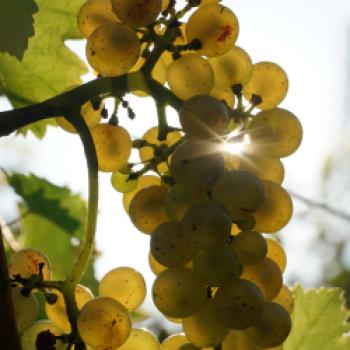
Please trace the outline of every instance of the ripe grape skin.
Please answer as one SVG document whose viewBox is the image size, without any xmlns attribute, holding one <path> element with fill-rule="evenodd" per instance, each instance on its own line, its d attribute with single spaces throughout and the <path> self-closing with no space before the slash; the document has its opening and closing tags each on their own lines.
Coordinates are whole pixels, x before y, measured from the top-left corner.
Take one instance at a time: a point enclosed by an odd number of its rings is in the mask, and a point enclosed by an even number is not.
<svg viewBox="0 0 350 350">
<path fill-rule="evenodd" d="M 214 86 L 214 74 L 212 68 L 205 58 L 202 57 L 195 53 L 187 53 L 171 63 L 168 68 L 167 79 L 171 91 L 181 99 L 186 100 L 196 95 L 203 94 L 209 94 Z"/>
<path fill-rule="evenodd" d="M 275 347 L 281 345 L 289 335 L 291 328 L 291 320 L 289 315 L 287 311 L 281 306 L 277 304 L 270 302 L 265 304 L 264 309 L 260 316 L 257 319 L 254 325 L 245 330 L 244 331 L 252 342 L 264 348 L 271 347 Z"/>
<path fill-rule="evenodd" d="M 292 293 L 290 289 L 285 285 L 283 285 L 279 293 L 272 301 L 273 302 L 282 306 L 287 312 L 291 314 L 293 312 L 294 308 L 294 298 Z"/>
<path fill-rule="evenodd" d="M 140 306 L 144 300 L 146 295 L 146 283 L 141 273 L 130 267 L 119 267 L 111 270 L 103 276 L 99 284 L 99 295 L 103 297 L 109 297 L 114 299 L 123 305 L 126 309 L 130 311 L 134 310 Z"/>
<path fill-rule="evenodd" d="M 233 108 L 235 101 L 235 96 L 231 90 L 223 90 L 217 86 L 215 84 L 214 86 L 210 92 L 210 96 L 214 97 L 219 100 L 226 104 L 229 107 Z M 227 128 L 229 125 L 228 123 Z"/>
<path fill-rule="evenodd" d="M 132 147 L 132 142 L 128 131 L 122 127 L 109 124 L 99 124 L 92 129 L 92 135 L 96 150 L 98 161 L 98 166 L 100 171 L 107 172 L 117 171 L 122 169 L 128 161 Z"/>
<path fill-rule="evenodd" d="M 140 42 L 135 32 L 131 28 L 124 24 L 120 23 L 107 23 L 100 26 L 89 36 L 86 47 L 86 56 L 89 63 L 97 72 L 107 77 L 120 76 L 128 72 L 136 62 L 140 53 Z"/>
<path fill-rule="evenodd" d="M 125 172 L 124 174 L 123 169 L 120 171 L 116 171 L 112 173 L 111 179 L 111 183 L 114 189 L 118 192 L 125 193 L 129 193 L 133 191 L 137 186 L 138 179 L 129 179 L 130 172 Z"/>
<path fill-rule="evenodd" d="M 132 328 L 129 338 L 126 341 L 121 347 L 118 347 L 119 350 L 160 350 L 160 345 L 158 340 L 156 336 L 151 332 L 145 329 L 141 328 Z"/>
<path fill-rule="evenodd" d="M 244 329 L 252 325 L 258 316 L 262 312 L 264 301 L 263 296 L 259 289 L 252 282 L 242 279 L 230 281 L 217 291 L 214 297 L 214 310 L 217 317 L 226 327 L 233 329 Z"/>
<path fill-rule="evenodd" d="M 142 232 L 146 234 L 152 234 L 155 229 L 161 224 L 169 220 L 165 210 L 165 201 L 168 188 L 163 185 L 161 186 L 152 186 L 145 188 L 141 190 L 135 195 L 130 204 L 129 211 L 129 215 L 131 220 L 136 228 Z"/>
<path fill-rule="evenodd" d="M 182 106 L 179 112 L 180 122 L 184 131 L 187 136 L 204 139 L 217 138 L 225 132 L 229 120 L 227 107 L 220 100 L 208 95 L 196 95 L 187 100 Z"/>
<path fill-rule="evenodd" d="M 153 300 L 156 306 L 164 315 L 176 318 L 181 318 L 190 316 L 199 310 L 205 302 L 207 298 L 205 285 L 203 280 L 199 277 L 190 269 L 183 267 L 171 268 L 160 273 L 154 282 L 152 292 Z"/>
<path fill-rule="evenodd" d="M 199 39 L 202 45 L 201 49 L 197 51 L 198 54 L 210 57 L 222 55 L 231 49 L 237 38 L 238 37 L 239 27 L 238 21 L 234 13 L 227 7 L 217 4 L 212 4 L 210 5 L 201 7 L 192 14 L 187 23 L 186 30 L 186 34 L 189 42 L 195 39 Z"/>
<path fill-rule="evenodd" d="M 150 251 L 153 257 L 161 264 L 168 267 L 177 267 L 182 266 L 191 261 L 195 253 L 195 249 L 191 241 L 184 236 L 181 229 L 181 223 L 177 221 L 169 221 L 159 225 L 152 234 L 150 242 Z"/>
<path fill-rule="evenodd" d="M 212 192 L 213 199 L 224 207 L 234 221 L 246 218 L 248 213 L 249 214 L 253 213 L 260 205 L 264 197 L 264 189 L 260 180 L 253 174 L 249 172 L 241 170 L 235 170 L 223 174 L 214 185 Z"/>
<path fill-rule="evenodd" d="M 273 109 L 282 102 L 288 91 L 288 78 L 284 70 L 280 66 L 275 63 L 265 61 L 256 63 L 253 65 L 252 76 L 248 83 L 245 85 L 243 90 L 245 98 L 250 102 L 253 94 L 257 95 L 263 99 L 261 103 L 257 105 L 257 108 L 264 110 Z"/>
<path fill-rule="evenodd" d="M 274 261 L 278 266 L 280 268 L 281 272 L 284 272 L 286 268 L 287 262 L 287 257 L 285 252 L 282 246 L 279 242 L 274 239 L 270 238 L 266 238 L 267 246 L 267 252 L 266 257 L 267 257 Z"/>
<path fill-rule="evenodd" d="M 265 300 L 269 301 L 276 297 L 280 291 L 282 287 L 283 283 L 282 278 L 282 274 L 279 268 L 272 260 L 268 258 L 264 258 L 260 263 L 253 265 L 245 265 L 243 268 L 243 272 L 240 278 L 248 280 L 254 283 L 261 291 L 264 296 Z"/>
<path fill-rule="evenodd" d="M 114 349 L 122 345 L 129 337 L 131 330 L 131 322 L 129 314 L 123 305 L 114 299 L 106 297 L 100 297 L 92 300 L 85 304 L 84 306 L 78 314 L 77 323 L 79 333 L 84 342 L 96 350 Z"/>
<path fill-rule="evenodd" d="M 161 350 L 199 350 L 198 348 L 189 342 L 189 341 L 183 333 L 179 333 L 168 336 L 161 344 Z"/>
<path fill-rule="evenodd" d="M 210 347 L 214 347 L 220 344 L 225 338 L 228 333 L 228 328 L 218 321 L 214 313 L 213 306 L 213 299 L 208 299 L 202 308 L 197 312 L 191 316 L 187 317 L 182 320 L 183 329 L 186 335 L 190 342 L 198 347 L 203 348 Z"/>
</svg>

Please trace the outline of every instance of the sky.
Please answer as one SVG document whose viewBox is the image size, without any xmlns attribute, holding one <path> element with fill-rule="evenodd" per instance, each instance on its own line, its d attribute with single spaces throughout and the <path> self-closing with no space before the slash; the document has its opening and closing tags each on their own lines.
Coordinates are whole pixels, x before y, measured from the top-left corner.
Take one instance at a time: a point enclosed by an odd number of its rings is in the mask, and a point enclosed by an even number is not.
<svg viewBox="0 0 350 350">
<path fill-rule="evenodd" d="M 240 33 L 237 43 L 249 53 L 254 62 L 273 61 L 282 66 L 289 76 L 290 86 L 288 94 L 281 106 L 293 112 L 302 121 L 304 132 L 303 143 L 297 152 L 284 161 L 286 172 L 285 187 L 308 197 L 323 201 L 320 175 L 326 158 L 346 136 L 347 113 L 346 98 L 349 93 L 350 49 L 350 2 L 345 0 L 324 1 L 316 0 L 231 0 L 222 2 L 235 12 L 240 22 Z M 41 143 L 31 136 L 25 138 L 10 136 L 0 140 L 0 166 L 8 170 L 12 169 L 26 173 L 32 172 L 57 184 L 67 186 L 86 197 L 87 193 L 87 173 L 81 145 L 78 137 L 52 128 Z M 147 263 L 150 237 L 136 231 L 122 207 L 121 195 L 113 191 L 110 182 L 110 174 L 100 174 L 101 189 L 97 237 L 97 248 L 104 254 L 97 262 L 96 269 L 98 277 L 117 266 L 132 266 L 144 274 L 148 282 L 149 291 L 153 277 Z M 288 257 L 286 277 L 298 275 L 304 285 L 311 286 L 320 279 L 319 257 L 311 253 L 313 240 L 317 232 L 314 223 L 300 220 L 295 216 L 280 236 L 285 244 Z M 121 123 L 131 130 L 132 135 L 141 136 L 146 129 L 156 124 L 156 117 L 151 100 L 129 98 L 138 118 L 133 122 L 121 117 Z M 16 217 L 16 204 L 12 193 L 3 186 L 0 191 L 7 205 L 0 205 L 0 215 L 10 221 Z M 66 44 L 81 56 L 84 51 L 84 42 L 70 42 Z M 297 214 L 307 209 L 295 200 Z M 152 309 L 149 293 L 145 308 Z M 177 115 L 171 114 L 171 120 L 175 120 Z M 2 104 L 2 109 L 9 108 L 7 104 Z"/>
</svg>

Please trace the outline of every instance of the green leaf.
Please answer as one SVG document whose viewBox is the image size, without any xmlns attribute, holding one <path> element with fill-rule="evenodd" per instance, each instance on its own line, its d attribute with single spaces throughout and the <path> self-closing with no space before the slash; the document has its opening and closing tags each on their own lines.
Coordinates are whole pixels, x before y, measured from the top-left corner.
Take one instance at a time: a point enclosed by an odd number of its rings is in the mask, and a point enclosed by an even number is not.
<svg viewBox="0 0 350 350">
<path fill-rule="evenodd" d="M 35 36 L 29 39 L 28 49 L 24 54 L 22 62 L 6 53 L 0 53 L 0 83 L 5 93 L 15 108 L 39 102 L 54 96 L 70 87 L 81 83 L 80 76 L 87 72 L 87 67 L 79 58 L 64 45 L 64 40 L 80 38 L 76 22 L 77 12 L 84 0 L 36 0 L 40 11 L 34 15 L 35 23 Z M 45 134 L 46 128 L 53 121 L 43 121 L 38 124 L 25 128 L 21 132 L 25 134 L 29 129 L 38 137 L 42 138 Z"/>
<path fill-rule="evenodd" d="M 284 345 L 283 350 L 350 350 L 350 336 L 344 336 L 345 333 L 350 331 L 350 324 L 345 322 L 348 316 L 348 312 L 343 305 L 344 302 L 341 289 L 335 288 L 330 288 L 312 289 L 305 292 L 299 284 L 294 290 L 295 300 L 295 308 L 292 315 L 292 331 Z"/>
<path fill-rule="evenodd" d="M 37 12 L 38 8 L 36 4 L 33 0 L 2 0 L 0 3 L 0 52 L 6 52 L 19 60 L 23 59 L 23 55 L 28 46 L 28 38 L 34 35 L 33 20 L 33 14 Z"/>
</svg>

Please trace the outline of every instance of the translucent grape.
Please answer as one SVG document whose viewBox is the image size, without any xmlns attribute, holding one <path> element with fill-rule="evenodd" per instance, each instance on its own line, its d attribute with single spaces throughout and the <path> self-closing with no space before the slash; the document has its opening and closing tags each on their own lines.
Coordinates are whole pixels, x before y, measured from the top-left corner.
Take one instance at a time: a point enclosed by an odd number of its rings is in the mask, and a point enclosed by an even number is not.
<svg viewBox="0 0 350 350">
<path fill-rule="evenodd" d="M 107 23 L 98 27 L 88 38 L 86 49 L 86 56 L 89 63 L 98 73 L 109 77 L 122 75 L 128 72 L 136 62 L 140 53 L 140 42 L 135 32 L 131 28 L 124 24 L 120 23 Z"/>
<path fill-rule="evenodd" d="M 187 210 L 192 203 L 191 193 L 185 190 L 179 185 L 176 184 L 170 188 L 167 194 L 165 205 L 166 210 L 169 217 L 174 220 L 181 221 L 185 214 Z"/>
<path fill-rule="evenodd" d="M 167 269 L 167 267 L 161 264 L 155 259 L 151 253 L 149 253 L 148 258 L 149 265 L 152 271 L 155 275 L 158 275 L 163 271 Z"/>
<path fill-rule="evenodd" d="M 156 336 L 151 332 L 145 329 L 141 328 L 132 328 L 130 335 L 126 342 L 120 347 L 117 348 L 120 350 L 160 350 L 160 345 L 158 340 Z"/>
<path fill-rule="evenodd" d="M 38 317 L 39 309 L 37 300 L 31 293 L 28 297 L 22 295 L 20 287 L 11 287 L 11 293 L 14 309 L 18 333 L 21 333 L 32 324 L 35 322 Z"/>
<path fill-rule="evenodd" d="M 200 0 L 200 2 L 199 6 L 205 6 L 211 4 L 216 4 L 220 2 L 222 0 Z"/>
<path fill-rule="evenodd" d="M 262 235 L 254 231 L 244 231 L 235 236 L 232 242 L 233 247 L 241 264 L 246 265 L 252 265 L 256 264 L 260 262 L 265 258 L 267 251 L 267 243 Z"/>
<path fill-rule="evenodd" d="M 21 344 L 22 350 L 37 350 L 36 343 L 37 335 L 40 333 L 48 330 L 53 334 L 57 336 L 61 335 L 62 331 L 57 327 L 49 320 L 40 320 L 33 324 L 23 332 L 21 339 Z M 61 341 L 57 340 L 56 343 L 56 350 L 65 350 L 67 345 L 62 343 Z"/>
<path fill-rule="evenodd" d="M 182 106 L 179 113 L 180 122 L 184 131 L 187 136 L 205 139 L 212 138 L 217 138 L 225 132 L 229 120 L 227 107 L 222 102 L 211 96 L 207 95 L 196 95 L 187 100 Z"/>
<path fill-rule="evenodd" d="M 99 295 L 103 297 L 109 297 L 116 300 L 129 310 L 134 310 L 140 306 L 144 300 L 146 295 L 146 286 L 145 281 L 141 273 L 130 267 L 119 267 L 114 269 L 113 269 L 103 276 L 99 284 Z"/>
<path fill-rule="evenodd" d="M 277 304 L 273 303 L 265 303 L 264 309 L 262 313 L 257 319 L 254 325 L 245 330 L 245 332 L 251 341 L 260 346 L 264 348 L 268 347 L 279 346 L 285 341 L 289 334 L 291 329 L 291 321 L 290 317 L 288 313 L 284 308 Z"/>
<path fill-rule="evenodd" d="M 129 336 L 131 331 L 131 322 L 129 314 L 123 305 L 114 299 L 106 297 L 100 297 L 92 300 L 85 304 L 78 316 L 77 323 L 79 333 L 84 342 L 96 350 L 115 349 L 125 343 Z"/>
<path fill-rule="evenodd" d="M 210 58 L 209 61 L 214 71 L 215 81 L 215 85 L 222 89 L 226 90 L 237 84 L 239 84 L 243 86 L 247 84 L 251 77 L 253 64 L 250 57 L 247 52 L 237 46 L 233 46 L 228 52 L 223 55 L 216 57 Z"/>
<path fill-rule="evenodd" d="M 211 189 L 218 177 L 223 173 L 224 167 L 224 162 L 223 157 L 219 150 L 217 144 L 209 142 L 191 140 L 182 143 L 174 152 L 170 163 L 170 170 L 175 182 L 187 190 L 193 192 L 205 192 Z"/>
<path fill-rule="evenodd" d="M 178 333 L 170 336 L 165 339 L 161 344 L 161 350 L 200 350 L 200 349 L 189 342 L 189 341 L 183 333 Z"/>
<path fill-rule="evenodd" d="M 238 37 L 239 27 L 238 21 L 234 13 L 227 7 L 217 4 L 210 5 L 201 7 L 192 14 L 187 23 L 186 32 L 189 43 L 190 42 L 195 39 L 199 39 L 202 45 L 201 49 L 197 51 L 199 55 L 204 55 L 209 57 L 222 55 L 231 49 L 237 38 Z"/>
<path fill-rule="evenodd" d="M 111 179 L 111 183 L 114 189 L 119 192 L 124 193 L 128 193 L 134 190 L 137 186 L 138 179 L 130 179 L 129 177 L 130 173 L 127 171 L 124 172 L 123 168 L 121 171 L 116 171 L 112 173 Z"/>
<path fill-rule="evenodd" d="M 235 97 L 232 91 L 230 90 L 223 90 L 217 86 L 215 84 L 212 90 L 211 89 L 210 95 L 223 102 L 228 106 L 232 108 L 234 105 L 235 101 Z"/>
<path fill-rule="evenodd" d="M 141 190 L 145 188 L 149 187 L 153 185 L 159 185 L 161 184 L 161 180 L 159 177 L 151 175 L 143 175 L 138 178 L 138 180 L 136 188 L 132 191 L 123 195 L 123 205 L 126 212 L 128 213 L 130 204 L 135 195 Z"/>
<path fill-rule="evenodd" d="M 58 291 L 53 292 L 57 297 L 57 301 L 53 304 L 45 303 L 45 311 L 48 318 L 59 328 L 67 332 L 71 331 L 71 327 L 68 319 L 65 301 L 62 293 Z M 77 285 L 75 292 L 75 297 L 78 309 L 80 310 L 85 304 L 93 298 L 91 291 L 87 288 L 81 285 Z"/>
<path fill-rule="evenodd" d="M 90 129 L 97 125 L 100 122 L 101 118 L 101 111 L 103 107 L 103 105 L 101 102 L 99 109 L 97 110 L 94 109 L 90 101 L 89 101 L 82 105 L 80 112 L 87 125 Z M 76 130 L 72 124 L 63 117 L 56 117 L 56 121 L 58 125 L 64 129 L 66 131 L 72 133 L 76 133 Z"/>
<path fill-rule="evenodd" d="M 175 95 L 184 100 L 186 100 L 196 95 L 203 94 L 209 94 L 214 85 L 214 74 L 210 65 L 206 59 L 195 53 L 187 53 L 180 58 L 174 61 L 169 65 L 167 75 L 167 80 L 170 88 Z"/>
<path fill-rule="evenodd" d="M 205 285 L 203 280 L 195 274 L 192 270 L 182 267 L 177 268 L 171 268 L 166 270 L 159 274 L 154 282 L 152 293 L 153 300 L 156 306 L 163 314 L 171 317 L 180 318 L 191 316 L 203 306 L 207 298 Z"/>
<path fill-rule="evenodd" d="M 39 267 L 40 263 L 44 264 L 42 272 L 44 280 L 49 280 L 51 275 L 51 264 L 46 255 L 37 249 L 30 248 L 28 249 L 23 249 L 12 254 L 10 258 L 9 267 L 9 273 L 12 278 L 16 275 L 19 275 L 23 278 L 29 278 L 35 274 L 39 274 Z"/>
<path fill-rule="evenodd" d="M 263 301 L 263 296 L 260 291 L 252 282 L 242 279 L 230 281 L 217 291 L 214 297 L 214 311 L 220 322 L 229 328 L 236 329 L 244 329 L 252 325 L 263 309 L 264 299 Z"/>
<path fill-rule="evenodd" d="M 261 204 L 254 214 L 256 222 L 255 226 L 255 230 L 259 232 L 263 232 L 272 233 L 277 231 L 283 228 L 289 221 L 292 215 L 293 209 L 293 204 L 291 199 L 287 191 L 282 187 L 280 185 L 270 181 L 262 180 L 265 195 Z"/>
<path fill-rule="evenodd" d="M 295 115 L 285 109 L 275 108 L 275 109 L 259 112 L 253 119 L 249 127 L 249 135 L 251 142 L 251 152 L 261 154 L 267 157 L 277 158 L 286 157 L 295 152 L 298 147 L 300 146 L 302 138 L 302 130 L 301 123 Z"/>
<path fill-rule="evenodd" d="M 283 182 L 285 173 L 283 164 L 280 159 L 276 158 L 271 158 L 267 157 L 262 154 L 255 152 L 251 154 L 240 154 L 242 155 L 230 154 L 225 156 L 225 165 L 226 169 L 231 170 L 243 170 L 248 171 L 254 174 L 258 177 L 263 180 L 267 180 L 275 182 L 279 184 Z"/>
<path fill-rule="evenodd" d="M 267 245 L 267 252 L 266 256 L 276 263 L 282 272 L 284 272 L 287 264 L 287 257 L 285 252 L 281 244 L 277 241 L 273 239 L 269 238 L 266 239 Z"/>
<path fill-rule="evenodd" d="M 78 28 L 83 36 L 87 38 L 93 33 L 96 28 L 103 24 L 108 23 L 120 22 L 120 21 L 115 14 L 112 9 L 111 0 L 86 0 L 82 5 L 79 10 L 77 17 Z"/>
<path fill-rule="evenodd" d="M 250 102 L 253 94 L 261 97 L 262 101 L 257 107 L 258 109 L 266 110 L 274 108 L 282 102 L 286 95 L 288 90 L 288 78 L 284 70 L 280 66 L 275 63 L 263 61 L 265 62 L 260 62 L 253 65 L 252 75 L 250 80 L 244 87 L 244 96 Z"/>
<path fill-rule="evenodd" d="M 132 149 L 132 142 L 128 131 L 122 127 L 109 124 L 99 124 L 92 129 L 92 135 L 96 150 L 98 161 L 99 170 L 106 172 L 118 171 L 124 167 L 128 160 Z"/>
<path fill-rule="evenodd" d="M 112 0 L 113 9 L 117 16 L 126 24 L 132 27 L 144 27 L 149 25 L 153 23 L 160 13 L 162 4 L 162 0 Z"/>
<path fill-rule="evenodd" d="M 214 186 L 212 192 L 213 199 L 223 206 L 230 215 L 233 220 L 237 220 L 244 219 L 247 215 L 255 212 L 260 205 L 264 197 L 264 189 L 262 184 L 258 177 L 249 172 L 241 170 L 226 172 L 220 177 Z"/>
<path fill-rule="evenodd" d="M 214 245 L 220 242 L 223 242 L 229 237 L 231 228 L 231 219 L 227 214 L 218 204 L 213 201 L 208 201 L 196 204 L 195 204 L 190 207 L 183 218 L 182 225 L 183 235 L 190 240 L 191 240 L 192 244 L 198 248 L 207 248 L 209 249 Z"/>
<path fill-rule="evenodd" d="M 130 204 L 129 211 L 129 215 L 131 220 L 137 229 L 144 233 L 148 234 L 152 234 L 157 227 L 161 224 L 169 220 L 165 210 L 165 202 L 167 191 L 167 187 L 163 185 L 164 186 L 152 186 L 145 188 L 141 190 L 135 195 Z"/>
<path fill-rule="evenodd" d="M 169 221 L 159 225 L 152 234 L 150 242 L 150 251 L 153 257 L 161 264 L 168 267 L 177 267 L 182 266 L 191 261 L 195 253 L 195 249 L 192 242 L 183 235 L 180 222 L 176 221 Z"/>
<path fill-rule="evenodd" d="M 225 244 L 216 245 L 208 249 L 198 251 L 193 260 L 193 270 L 210 286 L 221 286 L 232 279 L 238 278 L 242 271 L 236 254 L 230 245 L 225 243 Z"/>
<path fill-rule="evenodd" d="M 283 284 L 281 272 L 279 268 L 272 260 L 268 258 L 264 258 L 260 263 L 253 265 L 245 265 L 242 272 L 241 278 L 248 280 L 254 283 L 261 291 L 264 296 L 265 300 L 269 301 L 273 299 L 277 296 L 281 289 Z"/>
<path fill-rule="evenodd" d="M 288 313 L 292 313 L 294 309 L 294 298 L 292 293 L 290 289 L 285 285 L 283 285 L 279 293 L 272 301 L 273 302 L 282 306 Z"/>
<path fill-rule="evenodd" d="M 202 308 L 197 312 L 191 316 L 183 319 L 183 329 L 186 335 L 190 342 L 197 346 L 201 348 L 208 347 L 213 347 L 219 345 L 224 339 L 228 333 L 228 328 L 218 321 L 214 313 L 213 306 L 213 300 L 209 298 Z"/>
<path fill-rule="evenodd" d="M 146 141 L 150 144 L 157 146 L 161 148 L 170 147 L 180 140 L 182 136 L 179 132 L 175 131 L 168 133 L 164 141 L 158 141 L 158 125 L 149 129 L 141 138 Z M 154 149 L 150 146 L 146 146 L 141 148 L 140 148 L 139 152 L 141 160 L 145 162 L 150 160 L 154 158 Z M 167 162 L 163 161 L 157 166 L 157 170 L 161 173 L 165 173 L 169 170 Z"/>
</svg>

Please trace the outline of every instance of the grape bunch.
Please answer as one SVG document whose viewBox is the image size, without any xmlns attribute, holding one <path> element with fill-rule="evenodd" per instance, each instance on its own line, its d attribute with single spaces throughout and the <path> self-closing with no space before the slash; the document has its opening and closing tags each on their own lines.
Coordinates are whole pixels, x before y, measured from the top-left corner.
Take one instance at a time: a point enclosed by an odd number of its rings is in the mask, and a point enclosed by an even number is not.
<svg viewBox="0 0 350 350">
<path fill-rule="evenodd" d="M 280 243 L 271 237 L 289 222 L 293 209 L 291 197 L 283 187 L 284 167 L 280 159 L 291 155 L 301 145 L 302 126 L 294 114 L 279 106 L 288 91 L 288 79 L 284 70 L 276 63 L 265 61 L 254 63 L 247 52 L 236 44 L 239 28 L 237 17 L 231 9 L 214 0 L 86 0 L 78 14 L 78 27 L 86 40 L 86 57 L 98 77 L 125 77 L 126 93 L 115 96 L 115 110 L 110 116 L 103 104 L 104 95 L 81 106 L 80 112 L 91 132 L 95 147 L 100 171 L 111 172 L 112 187 L 123 194 L 123 205 L 135 227 L 141 232 L 150 236 L 149 265 L 156 276 L 152 290 L 153 303 L 168 320 L 182 324 L 183 333 L 172 335 L 159 344 L 157 338 L 147 330 L 132 327 L 129 313 L 141 305 L 146 293 L 145 284 L 141 273 L 127 267 L 119 267 L 106 274 L 99 283 L 99 295 L 96 299 L 87 288 L 78 285 L 74 291 L 78 310 L 76 326 L 80 338 L 90 349 L 105 350 L 161 349 L 165 350 L 198 349 L 244 350 L 281 349 L 291 330 L 292 293 L 283 282 L 283 273 L 286 267 L 286 255 Z M 64 290 L 45 290 L 47 321 L 34 322 L 37 317 L 37 307 L 31 296 L 32 288 L 28 288 L 28 280 L 36 281 L 36 287 L 50 278 L 50 264 L 41 252 L 26 249 L 13 255 L 10 265 L 10 273 L 17 285 L 13 290 L 18 325 L 24 350 L 35 349 L 35 343 L 47 341 L 52 335 L 57 345 L 70 342 L 69 334 L 74 334 L 72 317 L 66 309 L 67 297 Z M 145 131 L 142 137 L 132 139 L 128 130 L 119 124 L 118 108 L 126 109 L 130 118 L 136 117 L 125 97 L 127 92 L 140 96 L 151 96 L 156 102 L 159 123 Z M 165 109 L 168 105 L 177 106 L 180 127 L 168 125 Z M 75 132 L 75 128 L 63 117 L 57 117 L 57 123 L 68 132 Z M 138 150 L 139 158 L 135 163 L 130 156 L 133 148 Z"/>
</svg>

